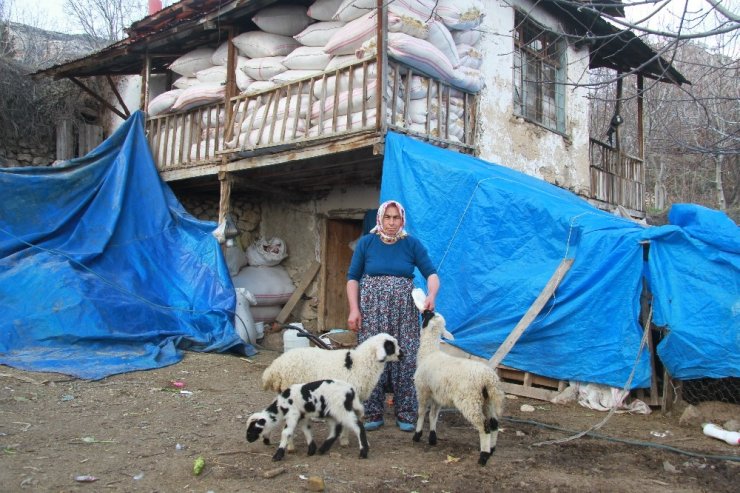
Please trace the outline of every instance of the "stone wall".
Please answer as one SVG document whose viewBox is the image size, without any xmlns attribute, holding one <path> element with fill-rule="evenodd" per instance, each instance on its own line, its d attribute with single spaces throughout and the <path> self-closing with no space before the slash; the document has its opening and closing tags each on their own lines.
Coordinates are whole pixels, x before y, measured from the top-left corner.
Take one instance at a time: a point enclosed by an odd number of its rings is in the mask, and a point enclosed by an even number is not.
<svg viewBox="0 0 740 493">
<path fill-rule="evenodd" d="M 262 209 L 260 204 L 256 204 L 244 198 L 232 197 L 232 216 L 236 223 L 237 228 L 240 234 L 238 240 L 244 250 L 258 238 L 258 231 L 261 219 Z M 215 195 L 187 194 L 182 194 L 178 198 L 187 211 L 192 215 L 198 219 L 216 222 L 218 221 L 219 208 L 219 196 Z"/>
<path fill-rule="evenodd" d="M 51 144 L 33 144 L 27 141 L 20 140 L 18 141 L 0 143 L 0 167 L 42 166 L 51 164 L 55 159 L 55 150 Z"/>
</svg>

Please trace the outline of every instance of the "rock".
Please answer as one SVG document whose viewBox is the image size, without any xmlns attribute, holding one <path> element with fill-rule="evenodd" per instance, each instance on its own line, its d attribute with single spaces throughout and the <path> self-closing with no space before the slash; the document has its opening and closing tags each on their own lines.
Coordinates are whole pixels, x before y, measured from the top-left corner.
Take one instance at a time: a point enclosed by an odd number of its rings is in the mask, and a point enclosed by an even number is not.
<svg viewBox="0 0 740 493">
<path fill-rule="evenodd" d="M 523 404 L 520 408 L 521 411 L 524 412 L 534 412 L 535 410 L 536 409 L 532 406 L 528 404 Z"/>
<path fill-rule="evenodd" d="M 684 411 L 679 419 L 679 425 L 684 426 L 697 426 L 702 424 L 702 417 L 696 407 L 692 405 L 688 405 Z"/>
<path fill-rule="evenodd" d="M 740 431 L 740 422 L 734 419 L 730 419 L 723 424 L 723 428 L 728 431 L 736 432 Z"/>
<path fill-rule="evenodd" d="M 325 484 L 323 478 L 316 476 L 309 476 L 307 484 L 307 488 L 309 491 L 320 492 L 325 491 Z"/>
<path fill-rule="evenodd" d="M 663 467 L 666 472 L 670 473 L 674 473 L 674 474 L 678 472 L 677 468 L 667 461 L 667 460 L 663 462 Z"/>
<path fill-rule="evenodd" d="M 283 467 L 279 467 L 279 468 L 268 470 L 263 473 L 263 478 L 268 479 L 275 477 L 285 472 L 285 468 Z"/>
</svg>

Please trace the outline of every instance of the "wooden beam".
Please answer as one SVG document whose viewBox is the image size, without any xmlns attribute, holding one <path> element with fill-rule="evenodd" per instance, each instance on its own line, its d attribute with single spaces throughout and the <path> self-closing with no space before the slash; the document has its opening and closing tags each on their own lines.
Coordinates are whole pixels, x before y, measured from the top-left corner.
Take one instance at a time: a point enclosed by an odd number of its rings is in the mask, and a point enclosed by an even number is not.
<svg viewBox="0 0 740 493">
<path fill-rule="evenodd" d="M 286 321 L 292 311 L 315 276 L 319 269 L 321 264 L 317 261 L 313 261 L 308 268 L 303 277 L 300 283 L 296 288 L 287 302 L 277 316 L 276 321 L 282 324 Z"/>
<path fill-rule="evenodd" d="M 491 367 L 496 368 L 510 351 L 526 329 L 534 320 L 544 307 L 547 301 L 552 295 L 574 262 L 573 258 L 567 258 L 562 260 L 560 264 L 540 294 L 525 314 L 499 348 L 493 356 L 488 362 Z"/>
<path fill-rule="evenodd" d="M 106 78 L 108 82 L 111 89 L 116 97 L 124 112 L 127 118 L 130 116 L 130 112 L 127 107 L 115 84 L 110 75 L 109 74 Z M 142 86 L 143 88 L 143 81 Z M 147 90 L 148 92 L 148 87 Z"/>
<path fill-rule="evenodd" d="M 68 77 L 68 79 L 85 91 L 114 113 L 123 119 L 127 119 L 126 115 L 118 109 L 111 105 L 107 100 L 96 93 L 90 89 L 81 82 L 75 77 Z"/>
</svg>

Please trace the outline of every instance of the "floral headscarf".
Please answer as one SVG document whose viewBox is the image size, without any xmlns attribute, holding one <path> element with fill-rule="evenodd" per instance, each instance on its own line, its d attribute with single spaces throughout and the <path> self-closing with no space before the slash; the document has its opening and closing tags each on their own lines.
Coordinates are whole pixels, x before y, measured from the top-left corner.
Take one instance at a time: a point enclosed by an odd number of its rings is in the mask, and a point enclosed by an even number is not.
<svg viewBox="0 0 740 493">
<path fill-rule="evenodd" d="M 389 241 L 394 241 L 402 238 L 408 235 L 408 234 L 404 227 L 406 223 L 405 210 L 399 202 L 393 200 L 389 200 L 380 205 L 376 217 L 376 226 L 370 230 L 370 233 L 378 234 L 383 239 Z M 383 228 L 382 220 L 386 210 L 391 205 L 396 207 L 398 210 L 402 220 L 401 226 L 395 235 L 390 235 L 385 232 Z"/>
</svg>

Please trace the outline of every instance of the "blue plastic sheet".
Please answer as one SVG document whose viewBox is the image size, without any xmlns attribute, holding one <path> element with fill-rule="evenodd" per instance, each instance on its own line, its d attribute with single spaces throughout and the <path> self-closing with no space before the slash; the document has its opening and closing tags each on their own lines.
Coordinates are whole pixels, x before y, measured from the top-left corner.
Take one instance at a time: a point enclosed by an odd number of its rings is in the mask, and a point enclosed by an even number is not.
<svg viewBox="0 0 740 493">
<path fill-rule="evenodd" d="M 56 167 L 0 168 L 0 279 L 0 363 L 27 370 L 57 372 L 88 379 L 98 379 L 112 374 L 167 366 L 182 360 L 182 349 L 198 351 L 224 351 L 241 343 L 233 327 L 235 294 L 220 248 L 212 233 L 216 223 L 200 221 L 189 215 L 159 176 L 150 153 L 143 129 L 144 113 L 136 112 L 108 139 L 89 154 Z"/>
<path fill-rule="evenodd" d="M 552 378 L 599 383 L 620 387 L 629 382 L 631 388 L 649 386 L 650 368 L 647 348 L 639 352 L 643 332 L 638 321 L 643 266 L 640 239 L 643 228 L 633 222 L 596 209 L 572 193 L 516 171 L 391 133 L 387 139 L 380 200 L 398 199 L 407 209 L 409 232 L 421 238 L 437 267 L 443 285 L 436 305 L 455 337 L 454 345 L 476 356 L 490 358 L 530 307 L 564 258 L 574 258 L 574 263 L 553 296 L 504 359 L 502 364 Z"/>
<path fill-rule="evenodd" d="M 670 226 L 656 228 L 648 232 L 650 241 L 649 272 L 651 288 L 654 292 L 654 323 L 668 328 L 667 333 L 657 348 L 658 355 L 672 376 L 683 379 L 740 377 L 740 229 L 723 213 L 693 204 L 673 205 L 669 214 Z"/>
<path fill-rule="evenodd" d="M 650 363 L 646 346 L 640 352 L 644 332 L 638 321 L 643 280 L 647 274 L 656 304 L 655 322 L 666 326 L 670 334 L 659 346 L 659 354 L 672 375 L 679 378 L 738 376 L 740 347 L 738 340 L 738 318 L 740 311 L 737 226 L 721 213 L 714 214 L 712 223 L 697 221 L 697 207 L 678 208 L 671 218 L 680 226 L 646 227 L 597 209 L 574 194 L 514 170 L 391 133 L 386 141 L 380 201 L 397 199 L 407 208 L 409 232 L 422 239 L 438 269 L 443 284 L 436 304 L 456 339 L 451 344 L 479 357 L 490 358 L 535 301 L 562 260 L 569 257 L 575 261 L 550 300 L 503 360 L 505 365 L 552 378 L 604 384 L 616 387 L 644 388 L 650 386 Z M 650 263 L 645 266 L 642 242 L 650 242 Z M 424 287 L 424 280 L 417 274 L 416 284 Z"/>
</svg>

